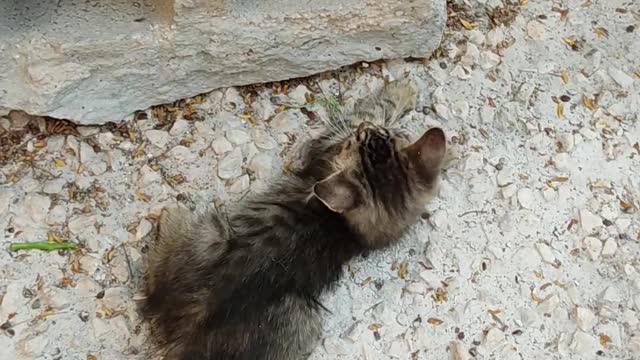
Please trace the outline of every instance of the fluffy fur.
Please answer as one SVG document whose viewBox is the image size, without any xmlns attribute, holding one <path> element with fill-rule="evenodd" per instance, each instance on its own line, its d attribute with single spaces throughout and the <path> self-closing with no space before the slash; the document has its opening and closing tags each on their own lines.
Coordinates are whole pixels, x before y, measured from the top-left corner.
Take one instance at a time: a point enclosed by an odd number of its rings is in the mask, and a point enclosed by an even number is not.
<svg viewBox="0 0 640 360">
<path fill-rule="evenodd" d="M 434 194 L 445 147 L 445 137 L 441 129 L 430 129 L 413 144 L 392 125 L 415 105 L 415 89 L 406 81 L 389 83 L 382 90 L 357 104 L 351 114 L 329 123 L 327 134 L 309 144 L 306 165 L 299 172 L 284 176 L 265 193 L 253 195 L 230 210 L 227 217 L 215 211 L 199 215 L 182 208 L 166 208 L 160 217 L 158 237 L 149 255 L 144 312 L 151 319 L 154 332 L 168 359 L 183 360 L 289 360 L 305 358 L 321 336 L 323 307 L 318 300 L 322 293 L 331 289 L 341 277 L 343 265 L 364 251 L 383 248 L 398 241 L 408 227 L 415 222 L 426 203 Z"/>
</svg>

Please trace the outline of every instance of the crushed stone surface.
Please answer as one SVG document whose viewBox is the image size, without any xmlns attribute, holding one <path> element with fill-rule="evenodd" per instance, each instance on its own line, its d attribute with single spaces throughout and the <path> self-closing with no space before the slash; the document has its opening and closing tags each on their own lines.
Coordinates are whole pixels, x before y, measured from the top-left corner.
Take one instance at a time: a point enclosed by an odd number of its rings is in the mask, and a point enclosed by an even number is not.
<svg viewBox="0 0 640 360">
<path fill-rule="evenodd" d="M 135 299 L 144 267 L 144 257 L 161 207 L 177 200 L 195 208 L 208 203 L 220 206 L 239 200 L 249 192 L 263 189 L 270 179 L 297 164 L 300 144 L 318 129 L 332 95 L 346 108 L 387 81 L 409 75 L 419 88 L 419 105 L 402 122 L 414 134 L 430 126 L 442 126 L 449 137 L 449 150 L 440 193 L 401 245 L 351 261 L 337 290 L 322 300 L 328 310 L 324 337 L 311 359 L 640 359 L 640 40 L 640 5 L 635 1 L 607 0 L 523 1 L 507 8 L 500 0 L 449 3 L 449 27 L 440 51 L 429 60 L 398 60 L 358 65 L 309 79 L 251 87 L 225 89 L 138 113 L 123 124 L 78 128 L 60 121 L 30 118 L 16 113 L 0 120 L 0 350 L 1 359 L 147 359 L 148 326 L 140 317 Z M 79 249 L 71 251 L 8 251 L 9 243 L 47 240 L 77 242 Z"/>
</svg>

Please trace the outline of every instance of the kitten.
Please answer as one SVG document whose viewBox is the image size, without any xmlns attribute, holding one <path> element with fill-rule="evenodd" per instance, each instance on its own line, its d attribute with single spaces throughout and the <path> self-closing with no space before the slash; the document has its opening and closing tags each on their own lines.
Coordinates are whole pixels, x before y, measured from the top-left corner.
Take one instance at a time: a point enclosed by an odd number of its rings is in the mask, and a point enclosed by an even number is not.
<svg viewBox="0 0 640 360">
<path fill-rule="evenodd" d="M 144 312 L 152 321 L 152 328 L 169 360 L 290 360 L 306 358 L 319 340 L 322 329 L 321 314 L 326 310 L 318 300 L 322 293 L 332 289 L 341 277 L 344 263 L 366 251 L 383 248 L 397 242 L 408 227 L 414 223 L 428 201 L 435 193 L 446 142 L 443 130 L 433 127 L 412 143 L 392 125 L 415 104 L 416 92 L 407 80 L 387 84 L 381 91 L 359 102 L 350 115 L 330 124 L 326 136 L 310 141 L 306 164 L 302 169 L 282 178 L 265 193 L 253 195 L 234 207 L 226 217 L 215 211 L 200 216 L 180 208 L 164 208 L 159 220 L 158 238 L 150 253 Z"/>
</svg>

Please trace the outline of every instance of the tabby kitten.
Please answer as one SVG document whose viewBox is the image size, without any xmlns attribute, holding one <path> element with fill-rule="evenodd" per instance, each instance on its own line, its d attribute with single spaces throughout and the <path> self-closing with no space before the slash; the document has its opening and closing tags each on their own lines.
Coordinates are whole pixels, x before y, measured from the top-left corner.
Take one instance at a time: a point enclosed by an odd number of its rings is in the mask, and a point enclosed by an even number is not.
<svg viewBox="0 0 640 360">
<path fill-rule="evenodd" d="M 144 312 L 152 320 L 152 328 L 169 360 L 290 360 L 306 358 L 320 338 L 322 328 L 321 315 L 325 309 L 318 299 L 322 293 L 332 289 L 341 277 L 344 264 L 365 251 L 382 248 L 397 242 L 414 221 L 435 192 L 446 143 L 442 129 L 432 128 L 412 143 L 392 125 L 415 105 L 416 92 L 407 80 L 387 84 L 381 91 L 355 105 L 353 112 L 339 121 L 330 123 L 326 135 L 309 143 L 306 165 L 301 170 L 284 176 L 266 192 L 252 196 L 223 216 L 215 210 L 199 215 L 180 208 L 166 208 L 161 214 L 157 239 L 149 256 Z"/>
</svg>

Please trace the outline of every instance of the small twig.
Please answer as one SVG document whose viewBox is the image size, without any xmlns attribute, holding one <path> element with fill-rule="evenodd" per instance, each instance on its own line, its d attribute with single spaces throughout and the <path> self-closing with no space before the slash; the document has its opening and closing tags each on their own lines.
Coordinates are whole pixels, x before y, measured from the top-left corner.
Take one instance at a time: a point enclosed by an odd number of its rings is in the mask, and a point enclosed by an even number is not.
<svg viewBox="0 0 640 360">
<path fill-rule="evenodd" d="M 45 241 L 41 241 L 39 242 L 11 243 L 9 247 L 11 251 L 26 250 L 37 250 L 50 251 L 64 249 L 77 249 L 77 244 L 70 242 L 61 242 L 61 243 Z"/>
<path fill-rule="evenodd" d="M 463 217 L 470 214 L 483 214 L 487 212 L 483 210 L 471 210 L 458 215 L 459 217 Z"/>
</svg>

